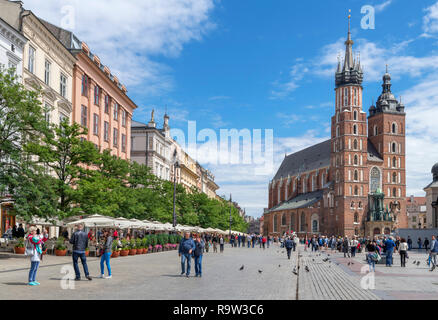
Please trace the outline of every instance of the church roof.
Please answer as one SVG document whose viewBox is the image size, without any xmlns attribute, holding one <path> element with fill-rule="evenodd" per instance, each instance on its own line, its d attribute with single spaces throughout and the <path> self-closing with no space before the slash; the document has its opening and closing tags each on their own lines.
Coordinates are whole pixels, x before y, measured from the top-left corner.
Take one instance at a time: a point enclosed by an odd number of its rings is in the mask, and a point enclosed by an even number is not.
<svg viewBox="0 0 438 320">
<path fill-rule="evenodd" d="M 321 200 L 323 197 L 323 190 L 317 190 L 317 191 L 301 194 L 287 201 L 283 202 L 269 210 L 269 212 L 272 212 L 284 210 L 290 210 L 295 209 L 306 208 Z"/>
<path fill-rule="evenodd" d="M 294 176 L 301 172 L 311 171 L 319 168 L 326 167 L 330 165 L 330 153 L 331 139 L 325 141 L 289 155 L 285 157 L 273 180 L 280 179 L 281 177 Z"/>
<path fill-rule="evenodd" d="M 372 142 L 368 139 L 367 144 L 367 154 L 368 152 L 367 159 L 370 161 L 376 161 L 383 162 L 383 160 L 378 152 Z"/>
</svg>

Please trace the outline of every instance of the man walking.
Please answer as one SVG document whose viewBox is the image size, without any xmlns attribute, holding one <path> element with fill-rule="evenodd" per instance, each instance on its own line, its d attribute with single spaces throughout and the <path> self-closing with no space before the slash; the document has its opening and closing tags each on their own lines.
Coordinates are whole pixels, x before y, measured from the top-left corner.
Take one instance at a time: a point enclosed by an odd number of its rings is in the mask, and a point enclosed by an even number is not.
<svg viewBox="0 0 438 320">
<path fill-rule="evenodd" d="M 88 267 L 87 265 L 85 251 L 88 246 L 88 235 L 83 230 L 83 225 L 78 223 L 77 227 L 77 231 L 73 233 L 73 234 L 69 241 L 73 246 L 73 250 L 72 257 L 76 278 L 74 279 L 78 281 L 82 279 L 81 278 L 78 263 L 79 257 L 81 260 L 86 278 L 91 281 L 93 279 L 89 275 Z"/>
<path fill-rule="evenodd" d="M 387 266 L 391 267 L 393 262 L 392 261 L 392 257 L 395 245 L 395 242 L 393 241 L 393 237 L 389 237 L 385 242 L 386 254 L 386 266 Z"/>
<path fill-rule="evenodd" d="M 291 237 L 288 237 L 285 242 L 285 246 L 287 253 L 288 258 L 290 261 L 291 251 L 293 247 L 293 241 L 289 238 Z"/>
<path fill-rule="evenodd" d="M 432 236 L 431 248 L 430 253 L 430 260 L 432 263 L 432 268 L 429 270 L 432 271 L 436 268 L 436 258 L 438 251 L 438 242 L 435 237 L 436 236 Z"/>
<path fill-rule="evenodd" d="M 195 243 L 191 237 L 190 239 L 190 233 L 186 232 L 184 237 L 181 241 L 179 245 L 179 249 L 178 251 L 179 255 L 181 258 L 181 268 L 182 270 L 181 275 L 185 275 L 183 274 L 186 273 L 186 277 L 189 277 L 191 268 L 191 261 L 192 253 L 195 248 Z M 187 260 L 187 272 L 185 272 L 185 266 Z"/>
<path fill-rule="evenodd" d="M 409 235 L 407 241 L 408 247 L 409 252 L 412 248 L 412 240 Z"/>
</svg>

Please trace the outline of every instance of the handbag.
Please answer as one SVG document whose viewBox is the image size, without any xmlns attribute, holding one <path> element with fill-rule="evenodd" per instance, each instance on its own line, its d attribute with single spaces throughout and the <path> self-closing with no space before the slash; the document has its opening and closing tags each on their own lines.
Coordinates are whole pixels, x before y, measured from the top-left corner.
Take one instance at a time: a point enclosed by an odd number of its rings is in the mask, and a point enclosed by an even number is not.
<svg viewBox="0 0 438 320">
<path fill-rule="evenodd" d="M 373 255 L 373 260 L 377 262 L 381 260 L 381 257 L 379 253 L 375 252 Z"/>
<path fill-rule="evenodd" d="M 25 255 L 28 256 L 33 255 L 34 245 L 27 239 L 26 238 L 25 245 Z"/>
</svg>

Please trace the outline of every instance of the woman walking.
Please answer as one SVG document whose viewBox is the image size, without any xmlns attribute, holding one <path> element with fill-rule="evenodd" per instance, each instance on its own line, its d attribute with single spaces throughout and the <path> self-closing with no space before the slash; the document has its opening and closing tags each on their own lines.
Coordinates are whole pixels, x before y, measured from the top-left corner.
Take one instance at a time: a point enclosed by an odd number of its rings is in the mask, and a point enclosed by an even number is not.
<svg viewBox="0 0 438 320">
<path fill-rule="evenodd" d="M 401 260 L 401 267 L 406 267 L 406 259 L 408 247 L 408 245 L 405 239 L 403 238 L 401 238 L 399 246 L 399 252 Z"/>
<path fill-rule="evenodd" d="M 101 275 L 100 278 L 111 279 L 112 277 L 111 269 L 110 264 L 110 259 L 112 252 L 112 245 L 113 239 L 108 230 L 104 230 L 104 238 L 101 250 L 103 251 L 100 262 Z M 106 263 L 107 268 L 108 272 L 108 276 L 106 278 L 104 275 L 104 263 Z"/>
<path fill-rule="evenodd" d="M 376 258 L 378 255 L 378 249 L 375 241 L 369 241 L 369 242 L 366 247 L 367 252 L 367 261 L 369 265 L 370 272 L 375 272 L 375 263 L 377 259 Z M 372 266 L 372 270 L 371 268 Z"/>
<path fill-rule="evenodd" d="M 195 243 L 195 249 L 193 253 L 194 257 L 195 265 L 195 277 L 202 277 L 202 259 L 204 251 L 205 245 L 204 241 L 198 236 Z"/>
<path fill-rule="evenodd" d="M 28 280 L 28 285 L 35 286 L 41 284 L 36 281 L 36 275 L 42 256 L 42 244 L 48 239 L 47 230 L 43 230 L 43 235 L 37 235 L 37 227 L 33 226 L 29 228 L 29 234 L 27 237 L 26 249 L 25 254 L 30 256 L 31 264 Z"/>
<path fill-rule="evenodd" d="M 222 235 L 221 235 L 219 239 L 220 248 L 220 252 L 223 253 L 224 249 L 224 239 Z"/>
</svg>

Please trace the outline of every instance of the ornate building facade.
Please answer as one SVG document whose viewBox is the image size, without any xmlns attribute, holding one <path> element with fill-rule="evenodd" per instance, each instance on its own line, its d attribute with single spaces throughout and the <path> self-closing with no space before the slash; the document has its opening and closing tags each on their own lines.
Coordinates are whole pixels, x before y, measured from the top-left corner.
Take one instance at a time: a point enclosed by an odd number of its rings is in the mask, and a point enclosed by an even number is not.
<svg viewBox="0 0 438 320">
<path fill-rule="evenodd" d="M 353 58 L 353 42 L 349 29 L 344 60 L 339 62 L 335 74 L 335 95 L 334 114 L 331 119 L 331 139 L 285 157 L 273 180 L 269 184 L 269 200 L 268 209 L 264 215 L 264 233 L 278 235 L 292 230 L 303 236 L 312 234 L 369 236 L 392 232 L 397 228 L 407 228 L 405 191 L 406 187 L 405 162 L 405 114 L 403 104 L 396 99 L 391 91 L 391 77 L 387 71 L 383 77 L 382 92 L 375 105 L 370 106 L 368 118 L 362 107 L 363 73 L 359 58 Z"/>
</svg>

